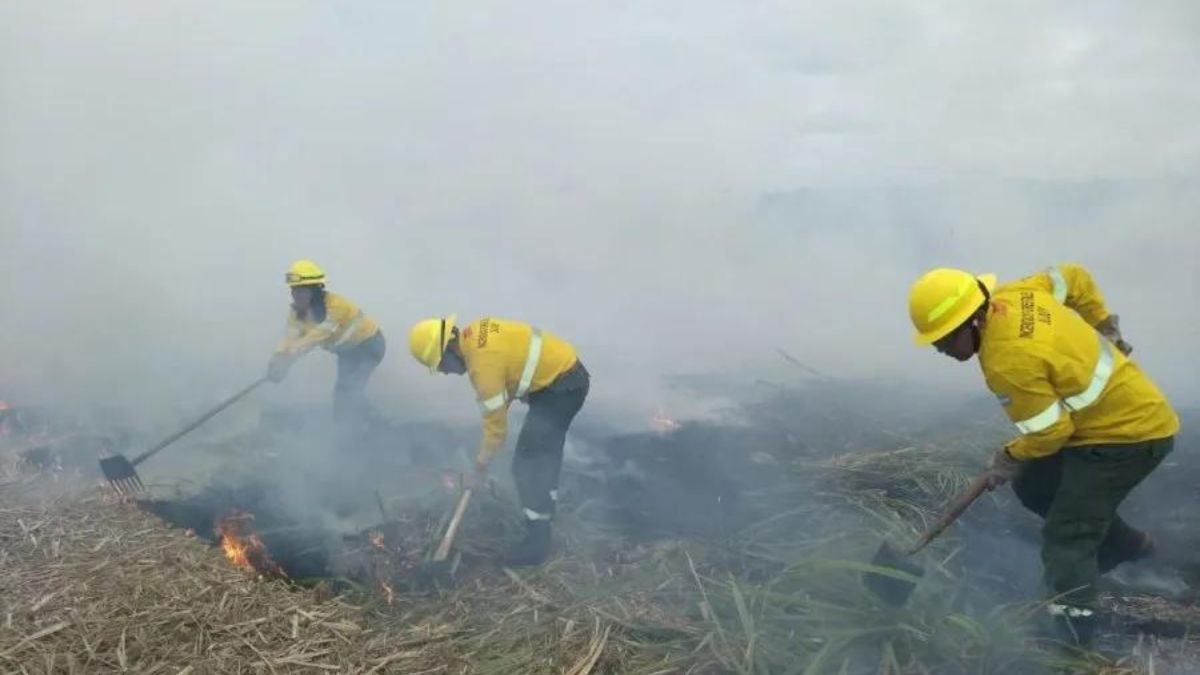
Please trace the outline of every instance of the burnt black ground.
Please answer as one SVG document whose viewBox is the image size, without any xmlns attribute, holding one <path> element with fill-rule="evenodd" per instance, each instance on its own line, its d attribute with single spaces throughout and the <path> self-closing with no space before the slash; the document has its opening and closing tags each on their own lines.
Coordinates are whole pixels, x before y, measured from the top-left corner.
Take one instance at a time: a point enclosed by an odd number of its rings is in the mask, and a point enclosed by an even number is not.
<svg viewBox="0 0 1200 675">
<path fill-rule="evenodd" d="M 758 498 L 764 490 L 783 485 L 790 500 L 825 488 L 802 475 L 781 473 L 771 458 L 882 451 L 913 445 L 959 444 L 966 465 L 981 467 L 989 452 L 1011 433 L 992 399 L 978 396 L 950 402 L 896 384 L 814 380 L 802 386 L 782 386 L 766 382 L 734 383 L 718 378 L 680 378 L 679 383 L 700 395 L 715 391 L 734 400 L 723 420 L 685 424 L 679 431 L 612 434 L 601 421 L 584 416 L 572 435 L 573 457 L 564 468 L 563 501 L 568 510 L 586 503 L 592 523 L 634 541 L 674 538 L 722 539 L 786 506 Z M 232 507 L 254 512 L 268 547 L 294 577 L 319 576 L 343 532 L 328 528 L 328 517 L 357 516 L 359 526 L 379 521 L 375 490 L 386 495 L 427 490 L 440 467 L 462 468 L 478 433 L 475 428 L 416 421 L 384 424 L 350 453 L 331 452 L 315 457 L 302 449 L 323 443 L 321 410 L 269 410 L 252 436 L 213 477 L 173 498 L 148 503 L 146 507 L 178 525 L 211 537 L 212 522 Z M 1195 597 L 1200 580 L 1200 528 L 1195 527 L 1195 514 L 1200 512 L 1200 462 L 1196 458 L 1198 410 L 1181 411 L 1184 422 L 1173 456 L 1135 491 L 1122 510 L 1131 522 L 1157 534 L 1161 554 L 1151 561 L 1121 567 L 1106 580 L 1114 591 Z M 1022 509 L 1006 487 L 978 501 L 953 530 L 964 542 L 956 561 L 998 601 L 1018 601 L 1038 597 L 1040 521 Z M 55 448 L 60 463 L 84 468 L 93 466 L 98 441 L 94 435 Z M 172 450 L 172 471 L 186 471 L 187 462 L 213 449 L 187 445 Z M 509 452 L 496 465 L 494 474 L 504 478 Z"/>
<path fill-rule="evenodd" d="M 337 534 L 324 528 L 320 522 L 294 512 L 282 502 L 270 483 L 240 485 L 236 487 L 222 486 L 212 487 L 189 497 L 170 500 L 141 500 L 137 505 L 173 526 L 193 531 L 200 538 L 214 544 L 218 543 L 214 527 L 216 523 L 236 510 L 253 514 L 256 531 L 273 559 L 281 566 L 290 578 L 300 580 L 329 576 L 331 572 L 329 565 L 330 557 L 339 547 L 339 538 Z"/>
</svg>

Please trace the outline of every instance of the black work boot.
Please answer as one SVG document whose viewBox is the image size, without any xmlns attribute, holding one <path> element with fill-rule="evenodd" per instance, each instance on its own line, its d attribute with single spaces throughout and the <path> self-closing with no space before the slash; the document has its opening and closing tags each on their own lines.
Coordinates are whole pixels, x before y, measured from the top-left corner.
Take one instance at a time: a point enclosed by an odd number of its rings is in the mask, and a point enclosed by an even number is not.
<svg viewBox="0 0 1200 675">
<path fill-rule="evenodd" d="M 1133 536 L 1119 547 L 1102 548 L 1097 558 L 1098 570 L 1101 575 L 1106 574 L 1122 564 L 1140 561 L 1154 556 L 1157 552 L 1157 545 L 1155 539 L 1150 533 L 1142 531 L 1134 531 Z"/>
<path fill-rule="evenodd" d="M 550 520 L 526 520 L 526 533 L 523 539 L 510 549 L 504 562 L 510 566 L 526 566 L 539 565 L 545 561 L 549 554 L 550 542 Z"/>
<path fill-rule="evenodd" d="M 1154 538 L 1149 532 L 1139 531 L 1137 534 L 1137 543 L 1128 553 L 1126 559 L 1121 562 L 1134 562 L 1154 556 L 1157 552 L 1157 544 Z"/>
</svg>

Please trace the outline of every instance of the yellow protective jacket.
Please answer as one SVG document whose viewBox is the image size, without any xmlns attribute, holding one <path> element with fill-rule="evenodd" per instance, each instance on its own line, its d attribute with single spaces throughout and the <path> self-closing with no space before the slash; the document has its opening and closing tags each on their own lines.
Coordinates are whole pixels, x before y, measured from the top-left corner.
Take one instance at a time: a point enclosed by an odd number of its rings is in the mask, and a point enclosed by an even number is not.
<svg viewBox="0 0 1200 675">
<path fill-rule="evenodd" d="M 1087 269 L 1077 265 L 1062 265 L 996 288 L 981 333 L 980 363 L 988 388 L 996 395 L 1021 434 L 1006 446 L 1010 454 L 1019 461 L 1049 456 L 1064 448 L 1084 445 L 1134 443 L 1174 436 L 1181 423 L 1167 399 L 1147 375 L 1094 328 L 1110 316 L 1103 298 Z"/>
<path fill-rule="evenodd" d="M 378 324 L 364 313 L 353 303 L 342 296 L 325 292 L 326 318 L 319 324 L 309 314 L 301 320 L 293 309 L 289 314 L 287 325 L 287 335 L 277 348 L 277 352 L 296 357 L 318 346 L 335 353 L 349 349 L 360 344 L 375 335 L 379 330 Z"/>
<path fill-rule="evenodd" d="M 488 317 L 476 320 L 461 330 L 458 342 L 483 418 L 483 434 L 477 457 L 477 462 L 486 463 L 502 448 L 507 436 L 507 412 L 512 401 L 521 399 L 548 386 L 577 363 L 575 348 L 561 338 L 524 323 Z"/>
</svg>

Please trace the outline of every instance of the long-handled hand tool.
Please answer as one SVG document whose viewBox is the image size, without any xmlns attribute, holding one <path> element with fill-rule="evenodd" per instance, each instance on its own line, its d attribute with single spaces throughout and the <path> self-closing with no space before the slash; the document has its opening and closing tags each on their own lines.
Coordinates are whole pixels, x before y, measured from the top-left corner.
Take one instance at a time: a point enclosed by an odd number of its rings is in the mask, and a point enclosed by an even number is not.
<svg viewBox="0 0 1200 675">
<path fill-rule="evenodd" d="M 457 567 L 457 556 L 452 560 L 448 560 L 453 543 L 466 511 L 473 489 L 469 487 L 463 490 L 458 500 L 445 532 L 433 554 L 421 567 L 421 575 L 428 581 L 434 585 L 441 586 L 447 586 L 453 583 L 454 572 Z"/>
<path fill-rule="evenodd" d="M 938 536 L 969 508 L 973 502 L 987 490 L 988 481 L 985 473 L 979 476 L 962 492 L 953 499 L 938 520 L 924 532 L 915 545 L 901 551 L 896 550 L 886 541 L 882 543 L 871 562 L 877 567 L 898 571 L 900 576 L 871 571 L 863 573 L 864 584 L 885 601 L 895 606 L 903 605 L 917 585 L 904 576 L 922 577 L 924 573 L 923 566 L 907 559 L 921 550 Z"/>
<path fill-rule="evenodd" d="M 120 454 L 100 459 L 100 467 L 105 477 L 117 492 L 123 494 L 141 491 L 146 489 L 137 473 L 135 467 L 156 454 L 177 440 L 247 395 L 269 379 L 264 377 L 257 380 L 204 414 L 197 419 L 148 450 L 130 460 Z"/>
</svg>

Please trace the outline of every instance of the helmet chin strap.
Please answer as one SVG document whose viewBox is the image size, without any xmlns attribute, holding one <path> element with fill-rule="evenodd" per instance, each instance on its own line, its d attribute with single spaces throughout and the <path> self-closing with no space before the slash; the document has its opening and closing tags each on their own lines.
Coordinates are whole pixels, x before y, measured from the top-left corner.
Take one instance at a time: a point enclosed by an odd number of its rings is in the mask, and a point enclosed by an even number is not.
<svg viewBox="0 0 1200 675">
<path fill-rule="evenodd" d="M 981 347 L 981 330 L 980 326 L 981 320 L 981 316 L 986 317 L 990 307 L 991 294 L 983 283 L 979 281 L 979 287 L 984 296 L 984 302 L 981 308 L 982 312 L 977 311 L 975 315 L 971 320 L 971 329 L 974 353 L 978 354 Z"/>
</svg>

